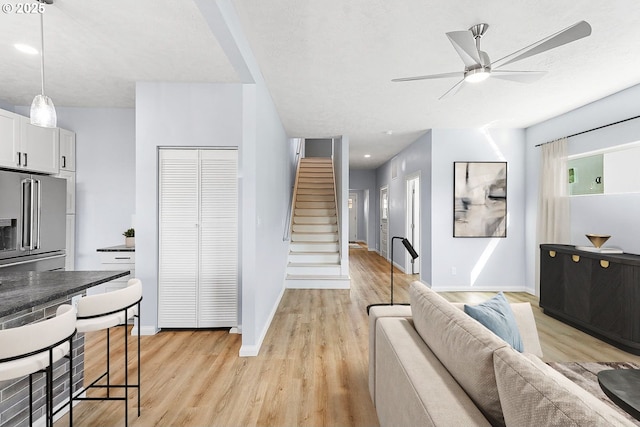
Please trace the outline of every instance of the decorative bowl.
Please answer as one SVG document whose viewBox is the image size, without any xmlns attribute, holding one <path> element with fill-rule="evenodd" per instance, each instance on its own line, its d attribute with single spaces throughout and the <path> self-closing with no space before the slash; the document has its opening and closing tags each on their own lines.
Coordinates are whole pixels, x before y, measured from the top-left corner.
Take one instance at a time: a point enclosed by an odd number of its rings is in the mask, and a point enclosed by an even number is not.
<svg viewBox="0 0 640 427">
<path fill-rule="evenodd" d="M 596 248 L 600 248 L 611 236 L 610 235 L 590 234 L 586 234 L 586 236 Z"/>
</svg>

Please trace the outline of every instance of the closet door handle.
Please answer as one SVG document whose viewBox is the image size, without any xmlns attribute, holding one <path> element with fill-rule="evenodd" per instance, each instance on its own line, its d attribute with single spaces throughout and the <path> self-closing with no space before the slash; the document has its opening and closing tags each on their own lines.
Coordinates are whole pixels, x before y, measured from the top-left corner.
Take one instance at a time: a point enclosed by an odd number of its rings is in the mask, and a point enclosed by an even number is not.
<svg viewBox="0 0 640 427">
<path fill-rule="evenodd" d="M 66 156 L 63 155 L 62 158 L 62 164 L 63 162 L 62 167 L 65 168 L 66 168 Z"/>
<path fill-rule="evenodd" d="M 27 167 L 27 162 L 28 160 L 27 153 L 24 153 L 24 166 Z"/>
<path fill-rule="evenodd" d="M 21 166 L 21 158 L 22 154 L 21 152 L 17 152 L 18 158 L 17 162 L 17 166 Z"/>
</svg>

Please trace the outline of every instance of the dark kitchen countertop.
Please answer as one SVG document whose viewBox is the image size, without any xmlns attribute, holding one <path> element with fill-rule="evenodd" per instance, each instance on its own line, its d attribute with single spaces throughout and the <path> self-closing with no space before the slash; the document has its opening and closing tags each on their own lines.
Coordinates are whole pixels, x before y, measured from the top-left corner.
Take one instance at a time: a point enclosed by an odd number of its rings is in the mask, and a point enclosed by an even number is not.
<svg viewBox="0 0 640 427">
<path fill-rule="evenodd" d="M 118 245 L 116 246 L 100 248 L 97 249 L 97 252 L 135 252 L 135 247 L 127 247 L 124 245 Z"/>
<path fill-rule="evenodd" d="M 35 306 L 67 296 L 78 294 L 90 287 L 125 276 L 130 273 L 127 269 L 122 271 L 55 271 L 37 272 L 33 271 L 25 272 L 0 273 L 0 318 Z"/>
</svg>

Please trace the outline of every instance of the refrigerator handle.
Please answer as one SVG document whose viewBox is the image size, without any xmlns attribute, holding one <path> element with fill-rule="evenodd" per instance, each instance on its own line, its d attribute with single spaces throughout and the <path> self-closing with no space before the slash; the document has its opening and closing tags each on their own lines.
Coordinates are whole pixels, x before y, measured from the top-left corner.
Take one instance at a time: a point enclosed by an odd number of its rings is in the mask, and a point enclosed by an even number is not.
<svg viewBox="0 0 640 427">
<path fill-rule="evenodd" d="M 31 239 L 31 179 L 24 179 L 21 181 L 22 189 L 21 218 L 21 227 L 22 231 L 21 236 L 21 250 L 26 250 L 30 249 Z"/>
<path fill-rule="evenodd" d="M 33 196 L 35 201 L 32 211 L 32 218 L 34 218 L 34 233 L 31 235 L 35 234 L 35 239 L 32 239 L 32 245 L 31 249 L 40 249 L 40 235 L 41 213 L 41 180 L 33 180 L 34 187 L 32 191 Z"/>
</svg>

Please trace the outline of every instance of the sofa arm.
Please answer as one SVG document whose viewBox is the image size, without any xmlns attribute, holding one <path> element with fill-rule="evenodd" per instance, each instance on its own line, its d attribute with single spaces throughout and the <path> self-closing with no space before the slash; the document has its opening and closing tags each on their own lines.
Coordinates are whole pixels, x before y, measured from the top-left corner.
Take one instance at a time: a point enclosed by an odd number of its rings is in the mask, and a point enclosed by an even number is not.
<svg viewBox="0 0 640 427">
<path fill-rule="evenodd" d="M 543 354 L 540 343 L 534 316 L 531 305 L 530 303 L 527 302 L 523 303 L 510 303 L 523 343 L 525 352 L 530 353 L 542 358 Z"/>
<path fill-rule="evenodd" d="M 373 404 L 375 405 L 375 349 L 376 323 L 379 318 L 391 317 L 410 318 L 412 317 L 411 307 L 404 305 L 395 305 L 391 306 L 371 306 L 369 313 L 369 389 Z"/>
</svg>

